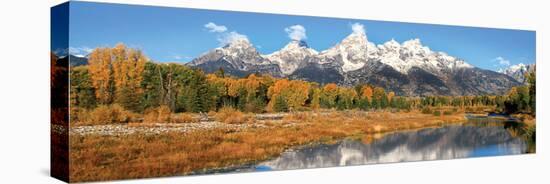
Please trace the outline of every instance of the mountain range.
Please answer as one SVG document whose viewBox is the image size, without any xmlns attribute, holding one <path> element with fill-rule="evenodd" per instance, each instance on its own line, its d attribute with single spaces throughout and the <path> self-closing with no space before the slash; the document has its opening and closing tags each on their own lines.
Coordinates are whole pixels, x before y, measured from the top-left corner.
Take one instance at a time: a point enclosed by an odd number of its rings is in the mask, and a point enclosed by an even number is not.
<svg viewBox="0 0 550 184">
<path fill-rule="evenodd" d="M 395 92 L 399 95 L 414 96 L 503 94 L 513 86 L 521 85 L 522 80 L 516 79 L 506 74 L 475 67 L 456 57 L 450 56 L 443 52 L 432 51 L 429 47 L 423 45 L 419 39 L 413 39 L 401 43 L 391 40 L 381 45 L 377 45 L 367 39 L 367 35 L 363 32 L 353 32 L 337 44 L 330 48 L 320 52 L 310 48 L 304 40 L 293 40 L 281 49 L 267 55 L 261 55 L 247 39 L 238 39 L 222 47 L 216 48 L 194 59 L 186 65 L 204 70 L 208 74 L 222 69 L 228 74 L 241 77 L 254 73 L 267 74 L 277 77 L 284 77 L 315 82 L 322 84 L 331 83 L 347 86 L 359 84 L 369 84 L 382 87 Z"/>
<path fill-rule="evenodd" d="M 76 66 L 87 65 L 88 63 L 88 56 L 78 55 L 74 55 L 70 54 L 69 56 L 68 54 L 70 62 L 70 66 Z"/>
<path fill-rule="evenodd" d="M 526 73 L 534 71 L 536 66 L 534 65 L 536 64 L 526 64 L 520 63 L 516 65 L 513 65 L 505 69 L 501 69 L 497 72 L 502 73 L 508 75 L 515 79 L 519 82 L 523 83 L 527 83 L 525 76 Z"/>
</svg>

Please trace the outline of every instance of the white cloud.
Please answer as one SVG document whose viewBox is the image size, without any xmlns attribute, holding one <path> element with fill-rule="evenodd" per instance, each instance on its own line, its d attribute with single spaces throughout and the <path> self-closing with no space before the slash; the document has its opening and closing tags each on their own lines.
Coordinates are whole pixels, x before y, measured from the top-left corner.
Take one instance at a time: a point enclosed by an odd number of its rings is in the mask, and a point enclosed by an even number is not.
<svg viewBox="0 0 550 184">
<path fill-rule="evenodd" d="M 227 32 L 228 30 L 229 29 L 225 26 L 221 25 L 217 25 L 211 21 L 203 26 L 208 29 L 209 33 L 210 32 L 216 33 L 218 42 L 219 42 L 221 46 L 227 45 L 228 44 L 239 40 L 243 40 L 248 41 L 248 37 L 235 31 Z"/>
<path fill-rule="evenodd" d="M 177 60 L 188 60 L 193 58 L 191 56 L 181 55 L 176 55 L 178 54 L 174 55 L 173 54 L 172 59 Z"/>
<path fill-rule="evenodd" d="M 351 28 L 353 32 L 353 33 L 358 34 L 365 34 L 365 32 L 364 25 L 359 23 L 353 23 L 351 26 Z"/>
<path fill-rule="evenodd" d="M 245 35 L 239 33 L 235 31 L 231 31 L 233 32 L 225 33 L 223 34 L 218 37 L 218 41 L 219 41 L 221 45 L 226 45 L 233 42 L 240 40 L 248 41 L 248 37 Z"/>
<path fill-rule="evenodd" d="M 220 33 L 227 31 L 227 27 L 222 25 L 216 25 L 215 23 L 211 22 L 208 23 L 203 26 L 209 30 L 209 32 L 213 32 Z"/>
<path fill-rule="evenodd" d="M 511 62 L 508 60 L 504 58 L 499 56 L 492 60 L 494 62 L 498 62 L 499 65 L 504 66 L 510 66 Z"/>
<path fill-rule="evenodd" d="M 88 47 L 84 46 L 82 47 L 69 47 L 69 54 L 76 56 L 77 56 L 81 57 L 86 56 L 92 52 L 94 50 Z"/>
<path fill-rule="evenodd" d="M 306 29 L 301 25 L 294 25 L 289 27 L 288 27 L 284 29 L 286 33 L 287 33 L 289 38 L 293 40 L 297 40 L 298 41 L 307 39 L 306 33 Z"/>
</svg>

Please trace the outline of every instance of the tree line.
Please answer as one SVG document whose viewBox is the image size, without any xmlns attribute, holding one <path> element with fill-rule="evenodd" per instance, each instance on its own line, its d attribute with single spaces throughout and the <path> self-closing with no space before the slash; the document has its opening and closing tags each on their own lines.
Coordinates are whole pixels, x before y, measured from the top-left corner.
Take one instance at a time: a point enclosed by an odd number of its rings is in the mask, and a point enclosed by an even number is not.
<svg viewBox="0 0 550 184">
<path fill-rule="evenodd" d="M 203 112 L 216 111 L 223 107 L 231 107 L 246 112 L 278 112 L 312 110 L 323 108 L 340 110 L 353 109 L 369 110 L 376 109 L 388 109 L 407 110 L 431 107 L 452 106 L 456 107 L 489 106 L 495 106 L 501 111 L 509 113 L 535 113 L 535 76 L 533 72 L 527 76 L 528 85 L 512 88 L 507 95 L 499 96 L 447 96 L 409 97 L 399 96 L 394 93 L 383 88 L 364 84 L 348 87 L 341 86 L 331 83 L 323 85 L 313 82 L 275 78 L 267 75 L 253 74 L 243 78 L 237 78 L 226 75 L 223 69 L 211 74 L 206 74 L 201 70 L 174 63 L 155 63 L 150 61 L 141 51 L 119 44 L 112 48 L 97 48 L 90 54 L 88 65 L 73 67 L 70 71 L 70 101 L 73 112 L 79 109 L 93 109 L 101 105 L 117 104 L 130 111 L 141 113 L 148 109 L 164 106 L 169 107 L 172 112 Z"/>
</svg>

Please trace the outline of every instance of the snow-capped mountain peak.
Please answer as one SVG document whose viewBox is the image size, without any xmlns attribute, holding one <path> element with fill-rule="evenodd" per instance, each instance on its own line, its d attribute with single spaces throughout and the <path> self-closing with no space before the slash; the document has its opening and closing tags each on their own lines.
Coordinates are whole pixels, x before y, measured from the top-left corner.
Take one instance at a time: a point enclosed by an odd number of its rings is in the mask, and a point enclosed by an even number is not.
<svg viewBox="0 0 550 184">
<path fill-rule="evenodd" d="M 535 64 L 528 64 L 518 63 L 520 64 L 512 65 L 505 69 L 499 69 L 498 72 L 501 73 L 505 74 L 515 79 L 520 82 L 524 83 L 526 82 L 525 78 L 525 74 L 528 72 L 535 70 Z"/>
<path fill-rule="evenodd" d="M 402 46 L 405 52 L 407 52 L 410 54 L 416 54 L 427 55 L 432 53 L 432 52 L 429 47 L 422 45 L 420 39 L 416 38 L 417 39 L 413 39 L 403 42 Z"/>
<path fill-rule="evenodd" d="M 300 40 L 292 40 L 279 51 L 299 52 L 304 51 L 308 52 L 312 52 L 317 55 L 317 51 L 313 49 L 308 46 L 307 42 Z"/>
<path fill-rule="evenodd" d="M 381 45 L 378 45 L 379 52 L 378 54 L 381 62 L 390 66 L 402 73 L 406 74 L 411 68 L 416 67 L 422 68 L 436 73 L 443 70 L 452 70 L 458 68 L 471 68 L 472 66 L 464 61 L 448 55 L 442 52 L 434 52 L 428 47 L 423 45 L 419 38 L 406 41 L 401 44 L 393 39 Z"/>
<path fill-rule="evenodd" d="M 353 85 L 363 83 L 367 83 L 384 87 L 397 93 L 408 95 L 453 95 L 476 94 L 499 94 L 518 84 L 519 79 L 514 80 L 502 74 L 477 68 L 460 59 L 439 51 L 433 51 L 422 43 L 420 39 L 413 39 L 400 43 L 393 39 L 379 45 L 369 42 L 363 29 L 354 29 L 352 33 L 330 48 L 320 52 L 315 51 L 303 40 L 292 40 L 279 50 L 267 55 L 261 55 L 247 39 L 233 40 L 228 45 L 209 51 L 192 61 L 187 65 L 203 69 L 206 73 L 212 73 L 222 68 L 228 74 L 241 77 L 254 73 L 268 74 L 273 76 L 317 82 L 321 84 L 330 83 L 336 83 L 344 85 Z M 520 65 L 511 67 L 510 71 L 518 71 L 525 66 Z M 483 77 L 491 80 L 481 81 L 476 79 Z"/>
<path fill-rule="evenodd" d="M 305 41 L 301 40 L 293 40 L 280 50 L 268 55 L 264 56 L 274 63 L 278 64 L 283 74 L 287 75 L 291 74 L 298 68 L 303 66 L 307 63 L 306 58 L 313 57 L 319 53 L 315 50 L 310 48 Z"/>
<path fill-rule="evenodd" d="M 233 52 L 233 53 L 251 50 L 257 51 L 256 50 L 252 44 L 247 40 L 249 39 L 238 39 L 231 42 L 220 48 L 217 49 L 222 50 L 223 50 L 227 52 Z"/>
<path fill-rule="evenodd" d="M 379 45 L 379 48 L 393 49 L 395 50 L 400 48 L 401 46 L 401 44 L 395 40 L 394 39 L 390 39 L 392 40 L 386 42 L 382 45 Z"/>
<path fill-rule="evenodd" d="M 342 62 L 342 71 L 347 72 L 357 70 L 364 66 L 368 59 L 368 47 L 369 43 L 366 34 L 363 32 L 353 32 L 345 38 L 339 43 L 332 47 L 320 53 L 321 60 L 318 62 L 323 63 L 330 63 L 336 58 Z"/>
<path fill-rule="evenodd" d="M 222 47 L 215 50 L 222 53 L 225 56 L 224 59 L 230 62 L 236 61 L 240 61 L 244 63 L 253 64 L 270 64 L 269 60 L 267 60 L 260 56 L 260 55 L 256 49 L 253 45 L 248 39 L 245 38 L 241 39 L 236 39 Z"/>
<path fill-rule="evenodd" d="M 362 46 L 367 44 L 368 40 L 365 32 L 354 32 L 352 33 L 342 40 L 341 45 L 349 46 L 354 45 Z"/>
<path fill-rule="evenodd" d="M 520 71 L 526 70 L 527 67 L 528 66 L 522 63 L 518 63 L 520 64 L 512 65 L 509 67 L 505 69 L 499 69 L 500 74 L 501 73 L 508 74 L 514 73 Z"/>
<path fill-rule="evenodd" d="M 222 47 L 211 50 L 192 60 L 191 62 L 187 63 L 188 66 L 197 67 L 202 69 L 207 73 L 211 73 L 223 69 L 228 74 L 243 77 L 249 74 L 258 73 L 268 74 L 277 77 L 281 77 L 281 72 L 278 66 L 274 64 L 268 59 L 262 56 L 250 42 L 246 37 L 239 39 L 234 39 Z"/>
<path fill-rule="evenodd" d="M 367 49 L 367 44 L 368 42 L 367 37 L 365 33 L 356 33 L 354 32 L 349 35 L 340 42 L 331 48 L 330 48 L 326 50 L 321 53 L 323 55 L 335 55 L 340 54 L 343 52 L 347 52 L 354 55 L 357 54 L 364 54 Z"/>
</svg>

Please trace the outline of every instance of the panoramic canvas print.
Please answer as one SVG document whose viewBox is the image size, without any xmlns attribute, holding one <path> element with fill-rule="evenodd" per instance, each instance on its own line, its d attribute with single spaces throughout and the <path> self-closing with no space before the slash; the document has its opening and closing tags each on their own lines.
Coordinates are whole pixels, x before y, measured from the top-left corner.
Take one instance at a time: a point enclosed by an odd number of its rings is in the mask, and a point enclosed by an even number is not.
<svg viewBox="0 0 550 184">
<path fill-rule="evenodd" d="M 76 182 L 172 176 L 267 171 L 465 158 L 536 153 L 536 31 L 455 26 L 308 16 L 98 3 L 76 1 L 52 7 L 51 82 L 51 99 L 52 175 L 65 181 Z"/>
</svg>

